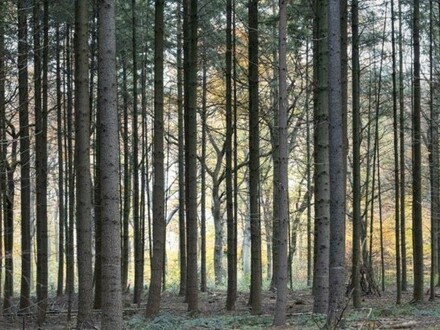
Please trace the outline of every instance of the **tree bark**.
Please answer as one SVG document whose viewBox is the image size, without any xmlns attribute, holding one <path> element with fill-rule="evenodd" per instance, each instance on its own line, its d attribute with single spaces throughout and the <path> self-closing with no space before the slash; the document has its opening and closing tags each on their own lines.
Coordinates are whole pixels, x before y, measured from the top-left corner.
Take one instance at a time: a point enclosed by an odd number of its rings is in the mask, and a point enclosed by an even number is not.
<svg viewBox="0 0 440 330">
<path fill-rule="evenodd" d="M 316 35 L 314 49 L 314 78 L 315 82 L 314 99 L 314 161 L 315 165 L 314 172 L 315 218 L 315 234 L 316 258 L 314 270 L 314 285 L 313 289 L 314 297 L 314 302 L 313 313 L 326 314 L 328 310 L 329 298 L 329 264 L 330 242 L 330 224 L 329 157 L 328 116 L 328 83 L 327 79 L 328 75 L 328 53 L 326 41 L 328 36 L 327 27 L 327 0 L 316 0 L 315 5 L 317 16 L 315 17 L 314 28 Z"/>
<path fill-rule="evenodd" d="M 359 54 L 358 1 L 352 0 L 352 33 L 353 37 L 352 46 L 352 109 L 353 116 L 352 120 L 353 140 L 353 236 L 352 259 L 352 277 L 353 299 L 353 306 L 360 309 L 361 303 L 360 268 L 361 262 L 361 232 L 362 228 L 361 207 L 361 190 L 360 181 L 361 177 L 360 166 L 360 116 L 360 73 Z"/>
<path fill-rule="evenodd" d="M 413 10 L 413 49 L 414 55 L 413 78 L 413 94 L 414 100 L 412 118 L 412 127 L 413 131 L 412 138 L 412 164 L 413 168 L 412 175 L 412 188 L 413 206 L 412 219 L 413 229 L 412 233 L 413 243 L 413 275 L 414 285 L 413 298 L 414 302 L 422 302 L 424 294 L 423 289 L 424 288 L 423 281 L 424 276 L 423 271 L 424 267 L 423 262 L 423 242 L 422 219 L 421 168 L 421 107 L 420 66 L 420 15 L 419 0 L 415 0 Z"/>
<path fill-rule="evenodd" d="M 88 0 L 78 0 L 75 10 L 75 116 L 75 153 L 76 189 L 77 195 L 76 199 L 77 243 L 78 281 L 78 308 L 77 327 L 80 329 L 89 327 L 91 309 L 92 307 L 92 287 L 93 281 L 92 258 L 92 238 L 91 227 L 92 193 L 90 167 L 90 118 L 89 85 L 89 54 L 88 35 L 89 31 L 88 16 Z"/>
<path fill-rule="evenodd" d="M 341 15 L 341 0 L 329 0 L 328 7 L 328 37 L 329 63 L 328 80 L 329 92 L 328 96 L 329 100 L 329 163 L 330 185 L 330 250 L 329 273 L 329 299 L 328 322 L 331 326 L 335 325 L 343 311 L 345 299 L 345 180 L 345 163 L 343 111 L 342 70 L 342 60 L 341 27 L 340 21 Z"/>
<path fill-rule="evenodd" d="M 164 96 L 163 89 L 164 38 L 164 0 L 156 0 L 155 5 L 155 32 L 154 95 L 154 124 L 153 159 L 154 178 L 153 195 L 153 258 L 151 262 L 151 276 L 146 313 L 148 317 L 153 317 L 159 312 L 161 297 L 161 288 L 164 265 L 165 243 L 166 228 L 164 207 L 165 201 L 164 184 L 164 106 L 163 101 Z"/>
<path fill-rule="evenodd" d="M 98 110 L 100 114 L 100 149 L 106 151 L 100 153 L 101 170 L 100 171 L 102 231 L 102 312 L 101 329 L 123 329 L 121 286 L 121 265 L 119 203 L 119 169 L 118 128 L 116 68 L 115 5 L 114 0 L 101 0 L 99 4 L 99 37 L 98 90 Z"/>
<path fill-rule="evenodd" d="M 274 238 L 278 242 L 277 246 L 278 250 L 278 268 L 276 284 L 277 292 L 274 320 L 274 325 L 278 326 L 285 325 L 286 321 L 287 293 L 287 275 L 288 271 L 287 254 L 288 222 L 289 222 L 288 179 L 288 147 L 287 124 L 287 58 L 287 0 L 279 0 L 279 7 L 278 45 L 279 53 L 279 67 L 278 72 L 279 88 L 278 111 L 278 125 L 279 151 L 278 156 L 279 162 L 279 182 L 277 182 L 277 186 L 272 188 L 278 190 L 278 206 L 280 218 L 279 217 L 278 237 Z"/>
<path fill-rule="evenodd" d="M 198 237 L 197 214 L 197 107 L 197 51 L 198 5 L 198 0 L 184 0 L 184 65 L 185 111 L 184 115 L 185 141 L 185 181 L 186 187 L 185 191 L 186 203 L 186 221 L 187 249 L 187 294 L 188 310 L 193 313 L 198 311 L 198 285 L 197 248 Z"/>
<path fill-rule="evenodd" d="M 259 90 L 258 81 L 259 77 L 258 70 L 259 45 L 258 34 L 258 0 L 249 0 L 248 7 L 248 31 L 249 39 L 248 52 L 249 60 L 248 64 L 249 102 L 249 168 L 250 210 L 251 246 L 251 277 L 250 302 L 252 309 L 252 314 L 257 315 L 261 313 L 262 270 L 261 259 L 261 226 L 259 198 L 260 194 L 259 143 L 260 138 L 259 131 Z"/>
<path fill-rule="evenodd" d="M 20 159 L 21 167 L 20 171 L 21 199 L 21 257 L 22 261 L 21 276 L 20 305 L 20 309 L 27 309 L 30 305 L 30 290 L 31 258 L 30 214 L 30 148 L 29 125 L 29 114 L 28 109 L 29 105 L 28 94 L 28 67 L 27 22 L 27 6 L 24 0 L 18 1 L 18 45 L 19 99 L 20 143 Z M 6 300 L 3 308 L 7 308 Z M 10 242 L 11 246 L 12 249 L 12 242 Z M 10 270 L 6 269 L 7 273 Z M 5 291 L 7 290 L 5 284 Z"/>
</svg>

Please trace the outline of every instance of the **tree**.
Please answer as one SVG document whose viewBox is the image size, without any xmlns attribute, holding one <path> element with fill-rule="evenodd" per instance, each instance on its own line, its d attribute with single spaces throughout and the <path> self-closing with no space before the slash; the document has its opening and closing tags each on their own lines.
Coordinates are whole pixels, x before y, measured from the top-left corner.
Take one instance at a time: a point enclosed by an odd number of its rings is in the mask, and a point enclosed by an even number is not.
<svg viewBox="0 0 440 330">
<path fill-rule="evenodd" d="M 184 97 L 184 103 L 185 107 L 184 116 L 185 144 L 185 185 L 186 215 L 187 260 L 187 294 L 188 310 L 195 313 L 198 309 L 198 285 L 197 262 L 197 242 L 198 238 L 197 219 L 197 115 L 197 54 L 198 56 L 197 43 L 198 13 L 197 8 L 198 4 L 198 0 L 184 0 L 184 86 L 185 90 Z"/>
<path fill-rule="evenodd" d="M 412 205 L 412 217 L 413 229 L 412 233 L 413 243 L 413 267 L 414 285 L 413 298 L 414 302 L 422 302 L 424 294 L 423 289 L 423 243 L 422 220 L 422 196 L 421 191 L 422 187 L 421 178 L 421 144 L 422 140 L 421 129 L 421 107 L 420 66 L 420 4 L 419 0 L 415 0 L 413 8 L 413 54 L 414 58 L 413 73 L 413 98 L 412 127 L 413 131 L 412 138 L 412 164 L 413 168 L 412 181 L 412 196 L 413 200 Z"/>
<path fill-rule="evenodd" d="M 34 4 L 34 62 L 35 68 L 34 73 L 36 76 L 34 80 L 35 84 L 35 128 L 36 142 L 35 146 L 36 154 L 36 204 L 37 240 L 37 298 L 39 310 L 38 315 L 38 324 L 44 323 L 47 306 L 48 292 L 48 232 L 47 199 L 47 125 L 48 103 L 48 56 L 49 38 L 48 34 L 49 26 L 49 6 L 47 0 L 44 1 L 43 26 L 43 47 L 41 47 L 41 4 L 39 0 L 36 0 Z"/>
<path fill-rule="evenodd" d="M 92 286 L 93 282 L 92 259 L 92 238 L 91 227 L 92 193 L 90 169 L 90 117 L 91 119 L 89 96 L 89 58 L 88 33 L 89 27 L 88 2 L 83 0 L 78 0 L 75 10 L 75 129 L 75 152 L 76 190 L 77 195 L 76 200 L 77 239 L 78 285 L 78 315 L 77 320 L 78 328 L 85 328 L 89 326 L 92 303 Z"/>
<path fill-rule="evenodd" d="M 225 56 L 226 72 L 226 136 L 225 146 L 226 162 L 225 168 L 226 176 L 226 207 L 227 219 L 228 265 L 226 310 L 234 310 L 237 293 L 237 265 L 236 254 L 237 254 L 235 242 L 236 236 L 235 228 L 236 218 L 234 218 L 233 188 L 232 171 L 232 138 L 233 134 L 232 117 L 232 45 L 232 14 L 233 16 L 232 0 L 227 0 L 226 5 L 226 15 L 227 19 L 226 34 L 226 52 Z"/>
<path fill-rule="evenodd" d="M 186 270 L 186 244 L 185 221 L 185 171 L 184 164 L 185 166 L 184 124 L 183 101 L 182 56 L 182 21 L 180 13 L 181 11 L 181 1 L 178 1 L 177 12 L 178 17 L 177 28 L 177 96 L 178 128 L 178 170 L 179 192 L 178 203 L 179 201 L 179 250 L 180 282 L 179 295 L 184 296 L 186 293 L 186 279 L 187 275 Z"/>
<path fill-rule="evenodd" d="M 151 276 L 147 306 L 147 316 L 152 317 L 158 313 L 160 307 L 161 295 L 161 288 L 164 265 L 166 226 L 164 208 L 165 202 L 164 187 L 165 183 L 164 178 L 164 128 L 163 77 L 164 32 L 164 0 L 156 0 L 155 5 L 155 38 L 154 93 L 154 130 L 153 153 L 154 182 L 153 191 L 153 258 L 151 262 Z"/>
<path fill-rule="evenodd" d="M 328 81 L 329 91 L 329 163 L 330 185 L 330 249 L 329 272 L 329 299 L 328 324 L 335 326 L 343 310 L 345 298 L 345 202 L 346 198 L 345 193 L 345 163 L 343 111 L 342 70 L 342 55 L 341 32 L 341 0 L 329 0 L 328 5 L 328 45 L 329 51 L 328 55 L 329 61 Z"/>
<path fill-rule="evenodd" d="M 259 54 L 258 49 L 259 45 L 258 34 L 258 0 L 249 0 L 248 5 L 248 36 L 249 40 L 248 49 L 248 54 L 249 58 L 248 67 L 249 109 L 249 193 L 251 232 L 251 278 L 250 301 L 253 315 L 261 314 L 262 267 L 261 264 L 261 227 L 259 197 L 260 194 L 259 189 L 260 179 L 259 144 L 260 140 L 259 129 L 259 116 L 258 59 Z"/>
<path fill-rule="evenodd" d="M 352 105 L 353 153 L 353 228 L 352 269 L 353 306 L 358 309 L 361 304 L 360 267 L 361 257 L 361 233 L 362 227 L 361 211 L 360 158 L 360 75 L 359 52 L 359 35 L 358 0 L 352 0 L 352 32 L 353 36 L 352 49 Z"/>
<path fill-rule="evenodd" d="M 136 28 L 136 1 L 132 0 L 132 48 L 133 70 L 133 114 L 132 125 L 133 161 L 133 193 L 133 218 L 135 242 L 134 241 L 135 274 L 134 295 L 133 302 L 140 305 L 143 288 L 144 268 L 143 234 L 140 216 L 139 197 L 139 167 L 138 152 L 139 148 L 138 135 L 138 130 L 137 87 L 137 61 Z"/>
<path fill-rule="evenodd" d="M 400 180 L 399 173 L 399 148 L 398 150 L 399 143 L 398 128 L 397 97 L 398 89 L 397 91 L 396 62 L 396 53 L 395 30 L 395 20 L 394 1 L 391 1 L 391 22 L 392 26 L 391 30 L 392 36 L 392 65 L 393 111 L 393 121 L 394 143 L 394 148 L 395 160 L 394 165 L 395 197 L 395 239 L 396 261 L 396 279 L 397 291 L 396 304 L 400 304 L 401 298 L 401 272 L 400 239 L 400 220 L 401 216 L 400 211 L 400 189 L 401 187 L 399 181 Z"/>
<path fill-rule="evenodd" d="M 286 321 L 287 293 L 287 271 L 288 267 L 287 260 L 287 245 L 289 216 L 288 187 L 288 156 L 287 115 L 287 51 L 287 0 L 279 0 L 279 22 L 278 33 L 279 67 L 278 71 L 279 87 L 278 114 L 278 130 L 279 148 L 278 157 L 279 181 L 274 189 L 278 189 L 278 206 L 280 218 L 274 220 L 279 222 L 278 232 L 279 236 L 273 238 L 278 241 L 277 245 L 278 251 L 278 269 L 276 282 L 277 296 L 275 310 L 274 325 L 284 325 Z"/>
<path fill-rule="evenodd" d="M 102 226 L 102 250 L 101 254 L 102 270 L 102 329 L 123 329 L 122 311 L 121 278 L 120 226 L 119 211 L 119 174 L 118 129 L 116 67 L 115 12 L 115 2 L 111 0 L 101 0 L 99 4 L 99 15 L 98 38 L 99 42 L 98 73 L 98 110 L 100 114 L 99 130 L 100 134 L 100 149 L 106 152 L 100 152 L 100 184 L 101 194 L 100 198 Z"/>
<path fill-rule="evenodd" d="M 316 0 L 314 4 L 316 16 L 314 22 L 314 34 L 315 36 L 313 61 L 314 69 L 314 144 L 314 193 L 315 201 L 314 205 L 315 219 L 315 249 L 316 253 L 315 260 L 313 288 L 314 298 L 314 302 L 313 313 L 326 314 L 328 309 L 329 289 L 329 269 L 330 235 L 330 218 L 329 171 L 328 162 L 329 152 L 328 147 L 329 143 L 328 138 L 328 88 L 327 73 L 328 69 L 327 46 L 325 41 L 327 37 L 327 0 Z"/>
<path fill-rule="evenodd" d="M 61 46 L 60 25 L 58 22 L 56 29 L 56 97 L 57 119 L 57 129 L 56 134 L 57 138 L 58 164 L 58 219 L 58 264 L 57 287 L 57 296 L 61 296 L 63 294 L 64 274 L 64 241 L 65 209 L 64 176 L 64 166 L 63 161 L 64 157 L 63 146 L 63 116 L 62 112 L 63 108 L 62 103 L 62 94 L 61 87 L 62 83 L 61 76 Z"/>
<path fill-rule="evenodd" d="M 20 146 L 20 160 L 21 210 L 21 256 L 22 260 L 21 275 L 20 309 L 27 309 L 30 305 L 30 293 L 31 247 L 30 224 L 30 150 L 28 98 L 28 67 L 27 22 L 27 12 L 25 0 L 19 0 L 17 4 L 18 30 L 18 50 L 19 94 Z M 6 301 L 4 307 L 7 308 Z"/>
</svg>

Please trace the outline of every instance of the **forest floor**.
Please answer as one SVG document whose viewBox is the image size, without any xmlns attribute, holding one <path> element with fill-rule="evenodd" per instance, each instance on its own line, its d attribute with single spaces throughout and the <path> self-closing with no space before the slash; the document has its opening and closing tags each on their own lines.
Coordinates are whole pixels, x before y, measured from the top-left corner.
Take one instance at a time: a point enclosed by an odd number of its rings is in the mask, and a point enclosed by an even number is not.
<svg viewBox="0 0 440 330">
<path fill-rule="evenodd" d="M 190 315 L 187 311 L 187 305 L 181 297 L 172 292 L 166 291 L 162 297 L 162 306 L 160 314 L 153 320 L 144 319 L 145 305 L 138 306 L 130 304 L 130 297 L 126 297 L 124 317 L 126 321 L 126 329 L 140 330 L 145 329 L 169 330 L 176 329 L 303 329 L 321 329 L 324 323 L 324 318 L 311 314 L 313 303 L 313 298 L 309 290 L 302 290 L 289 293 L 287 326 L 280 328 L 276 328 L 272 326 L 276 294 L 271 292 L 264 292 L 263 297 L 263 313 L 258 316 L 252 315 L 247 304 L 248 294 L 240 293 L 237 300 L 235 312 L 227 312 L 225 308 L 226 293 L 222 291 L 209 291 L 205 293 L 200 293 L 200 312 L 196 315 Z M 428 294 L 425 303 L 416 305 L 410 303 L 412 292 L 403 293 L 401 306 L 395 306 L 395 292 L 386 292 L 380 296 L 364 296 L 361 309 L 353 309 L 349 303 L 338 326 L 341 329 L 440 329 L 440 289 L 438 301 L 432 302 L 428 301 Z M 67 303 L 67 298 L 59 298 L 51 302 L 46 322 L 42 329 L 54 330 L 63 329 L 75 329 L 75 311 L 76 305 L 72 306 L 72 318 L 68 322 L 66 309 Z M 10 330 L 21 329 L 37 329 L 34 319 L 30 316 L 11 315 L 0 320 L 0 329 Z M 95 329 L 99 329 L 99 314 L 96 310 L 94 317 Z"/>
</svg>

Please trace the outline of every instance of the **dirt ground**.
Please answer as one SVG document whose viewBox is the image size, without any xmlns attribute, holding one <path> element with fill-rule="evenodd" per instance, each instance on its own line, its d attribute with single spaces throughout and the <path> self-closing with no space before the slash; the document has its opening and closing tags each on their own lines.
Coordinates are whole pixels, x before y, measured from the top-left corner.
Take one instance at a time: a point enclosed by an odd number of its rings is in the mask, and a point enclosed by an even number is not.
<svg viewBox="0 0 440 330">
<path fill-rule="evenodd" d="M 159 316 L 153 320 L 148 320 L 144 318 L 145 305 L 138 306 L 130 304 L 130 296 L 125 297 L 124 319 L 126 320 L 126 329 L 276 329 L 272 325 L 272 317 L 275 304 L 276 294 L 271 292 L 263 292 L 263 314 L 256 316 L 252 315 L 247 303 L 248 293 L 240 293 L 237 300 L 236 310 L 232 312 L 226 311 L 225 307 L 226 293 L 222 291 L 209 291 L 205 293 L 200 293 L 200 311 L 195 315 L 189 315 L 183 298 L 170 291 L 165 291 L 162 297 L 162 307 Z M 403 292 L 402 303 L 399 307 L 395 305 L 395 292 L 390 291 L 383 293 L 381 297 L 377 296 L 364 296 L 361 309 L 354 310 L 349 303 L 337 328 L 346 329 L 440 329 L 440 289 L 437 301 L 429 302 L 427 294 L 425 303 L 416 305 L 410 303 L 411 297 L 411 292 Z M 316 315 L 312 315 L 313 298 L 308 290 L 290 292 L 289 296 L 287 325 L 281 329 L 321 329 L 324 323 L 324 318 Z M 67 298 L 63 297 L 52 300 L 49 305 L 49 310 L 46 322 L 41 329 L 55 330 L 62 329 L 75 329 L 75 312 L 77 307 L 73 303 L 70 321 L 68 320 L 67 303 Z M 10 330 L 19 329 L 38 329 L 32 315 L 18 315 L 18 313 L 12 313 L 0 320 L 0 329 Z M 89 329 L 100 329 L 99 311 L 93 311 L 93 326 Z"/>
</svg>

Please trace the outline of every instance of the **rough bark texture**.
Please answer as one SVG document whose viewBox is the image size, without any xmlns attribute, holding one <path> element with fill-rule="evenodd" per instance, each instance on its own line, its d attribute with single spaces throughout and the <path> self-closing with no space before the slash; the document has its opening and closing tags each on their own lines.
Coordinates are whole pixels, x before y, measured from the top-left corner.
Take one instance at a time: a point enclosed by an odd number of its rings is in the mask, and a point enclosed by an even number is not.
<svg viewBox="0 0 440 330">
<path fill-rule="evenodd" d="M 44 0 L 44 14 L 41 10 L 41 4 L 34 6 L 34 22 L 34 26 L 38 24 L 38 29 L 36 28 L 34 34 L 34 40 L 40 39 L 41 33 L 36 31 L 43 29 L 43 43 L 42 48 L 40 40 L 34 45 L 34 49 L 38 45 L 38 51 L 34 50 L 34 58 L 35 64 L 40 63 L 40 68 L 39 77 L 36 77 L 35 84 L 40 80 L 41 103 L 39 108 L 37 108 L 37 97 L 38 91 L 35 87 L 35 97 L 36 105 L 35 109 L 36 161 L 36 219 L 37 224 L 36 228 L 37 236 L 37 284 L 38 318 L 38 324 L 44 323 L 47 308 L 48 288 L 48 233 L 47 200 L 47 121 L 48 99 L 48 50 L 49 8 L 47 0 Z M 35 22 L 43 13 L 43 25 L 40 17 L 37 23 Z M 37 74 L 37 68 L 34 73 Z"/>
<path fill-rule="evenodd" d="M 21 277 L 20 304 L 20 309 L 28 308 L 30 304 L 30 287 L 31 253 L 30 218 L 30 153 L 28 99 L 28 69 L 27 20 L 27 6 L 24 0 L 18 1 L 18 44 L 19 96 L 20 144 L 20 156 L 21 170 L 20 174 L 21 196 L 21 256 L 22 260 Z M 6 307 L 6 298 L 5 300 L 5 309 Z M 5 284 L 5 290 L 7 289 Z"/>
<path fill-rule="evenodd" d="M 421 173 L 421 108 L 420 67 L 420 15 L 419 0 L 415 0 L 413 11 L 413 49 L 414 53 L 413 78 L 413 100 L 412 127 L 413 131 L 412 138 L 412 164 L 413 168 L 412 175 L 412 210 L 412 219 L 413 229 L 412 233 L 413 245 L 413 278 L 414 282 L 413 301 L 422 303 L 424 294 L 423 289 L 423 271 L 424 267 L 423 262 L 423 243 L 422 220 L 422 203 L 421 186 L 422 182 Z"/>
<path fill-rule="evenodd" d="M 328 73 L 329 99 L 329 156 L 330 190 L 330 250 L 329 273 L 329 299 L 328 322 L 331 326 L 336 325 L 343 311 L 345 300 L 345 170 L 345 162 L 343 112 L 342 87 L 342 72 L 341 67 L 342 63 L 341 26 L 340 22 L 341 12 L 341 0 L 329 0 L 328 7 L 328 31 L 329 69 Z"/>
<path fill-rule="evenodd" d="M 186 188 L 185 192 L 186 202 L 186 220 L 187 224 L 186 228 L 187 242 L 187 293 L 188 311 L 193 312 L 198 312 L 198 278 L 197 255 L 198 230 L 197 221 L 197 114 L 197 31 L 198 23 L 197 12 L 198 0 L 184 0 L 184 55 L 185 111 L 184 115 L 185 119 L 185 178 Z"/>
<path fill-rule="evenodd" d="M 75 152 L 76 190 L 77 194 L 76 203 L 77 254 L 78 272 L 78 309 L 77 326 L 79 329 L 88 327 L 89 325 L 93 294 L 92 287 L 93 281 L 92 258 L 92 237 L 91 228 L 92 192 L 90 170 L 90 113 L 89 90 L 89 56 L 88 33 L 88 0 L 78 0 L 76 5 L 75 20 L 75 102 Z"/>
<path fill-rule="evenodd" d="M 138 156 L 139 152 L 138 129 L 137 88 L 137 75 L 136 32 L 136 11 L 135 0 L 132 0 L 132 49 L 133 71 L 133 110 L 132 127 L 133 161 L 132 165 L 133 169 L 133 212 L 134 234 L 134 247 L 135 277 L 133 302 L 139 305 L 141 301 L 144 283 L 144 245 L 143 241 L 142 220 L 140 217 L 139 190 L 139 163 Z"/>
<path fill-rule="evenodd" d="M 278 77 L 279 81 L 278 120 L 279 154 L 278 152 L 279 162 L 279 181 L 274 189 L 278 189 L 278 206 L 280 218 L 278 232 L 279 236 L 275 238 L 278 242 L 277 246 L 278 250 L 278 269 L 276 282 L 277 294 L 274 318 L 274 325 L 280 326 L 286 324 L 287 290 L 287 276 L 288 272 L 287 253 L 288 224 L 289 220 L 288 207 L 289 203 L 288 198 L 288 147 L 287 124 L 287 62 L 286 57 L 287 49 L 286 45 L 287 41 L 287 0 L 279 0 L 279 24 L 278 31 L 279 67 Z"/>
<path fill-rule="evenodd" d="M 64 292 L 63 288 L 64 282 L 64 259 L 65 261 L 64 255 L 65 237 L 64 233 L 65 217 L 65 204 L 64 181 L 64 158 L 63 135 L 62 94 L 61 87 L 62 83 L 61 76 L 61 51 L 60 28 L 58 23 L 56 30 L 56 79 L 57 125 L 57 130 L 56 132 L 57 138 L 58 171 L 58 249 L 58 263 L 57 286 L 57 296 L 61 296 Z"/>
<path fill-rule="evenodd" d="M 397 86 L 396 59 L 395 23 L 395 19 L 394 0 L 391 1 L 392 45 L 392 74 L 393 96 L 393 122 L 394 144 L 394 155 L 395 159 L 394 163 L 395 199 L 395 240 L 396 262 L 396 282 L 397 290 L 396 303 L 400 305 L 401 297 L 401 271 L 400 236 L 400 191 L 399 160 L 399 129 L 398 124 L 399 120 L 397 110 L 398 110 L 397 95 L 398 91 Z"/>
<path fill-rule="evenodd" d="M 226 66 L 226 142 L 225 140 L 226 172 L 226 204 L 227 226 L 227 259 L 228 265 L 226 309 L 231 310 L 235 309 L 235 304 L 237 293 L 237 271 L 235 237 L 235 224 L 236 220 L 233 213 L 234 209 L 233 198 L 232 162 L 232 137 L 233 133 L 232 120 L 232 14 L 232 0 L 227 0 L 226 5 L 227 26 L 226 27 L 226 54 L 225 58 Z"/>
<path fill-rule="evenodd" d="M 161 297 L 161 287 L 163 274 L 165 245 L 165 231 L 166 227 L 164 209 L 165 198 L 164 187 L 164 119 L 163 86 L 163 64 L 164 42 L 164 0 L 155 0 L 155 45 L 154 86 L 154 130 L 153 153 L 154 184 L 153 187 L 153 258 L 151 262 L 151 276 L 146 313 L 148 317 L 153 317 L 159 312 Z"/>
<path fill-rule="evenodd" d="M 353 306 L 358 309 L 361 304 L 360 267 L 361 262 L 361 233 L 362 227 L 361 211 L 360 160 L 360 93 L 360 76 L 359 53 L 359 40 L 358 17 L 358 0 L 353 0 L 351 8 L 352 12 L 352 32 L 353 36 L 352 51 L 352 108 L 353 116 L 352 120 L 353 138 L 353 235 L 352 258 L 352 277 L 353 299 Z"/>
<path fill-rule="evenodd" d="M 248 56 L 249 56 L 248 70 L 249 96 L 249 164 L 250 214 L 251 242 L 251 277 L 250 302 L 252 309 L 252 314 L 256 315 L 261 313 L 262 268 L 261 261 L 261 227 L 259 197 L 260 193 L 259 144 L 260 137 L 259 132 L 259 124 L 258 65 L 258 58 L 259 54 L 258 47 L 259 43 L 258 36 L 258 0 L 249 0 L 248 6 L 249 34 Z"/>
<path fill-rule="evenodd" d="M 178 167 L 179 189 L 179 247 L 180 281 L 179 295 L 182 296 L 186 294 L 186 243 L 185 220 L 185 172 L 184 167 L 185 163 L 184 126 L 183 103 L 183 91 L 182 62 L 182 21 L 180 17 L 181 5 L 181 1 L 179 1 L 177 11 L 179 14 L 177 38 L 177 100 L 178 122 L 178 160 L 179 158 Z"/>
<path fill-rule="evenodd" d="M 315 216 L 315 241 L 316 251 L 313 288 L 314 298 L 314 302 L 313 313 L 326 314 L 328 309 L 329 275 L 330 224 L 329 166 L 328 159 L 329 155 L 328 126 L 328 105 L 327 76 L 328 68 L 326 39 L 327 39 L 327 0 L 316 0 L 315 5 L 317 12 L 314 24 L 315 33 L 317 37 L 314 46 L 314 77 L 315 81 L 314 100 L 314 161 L 315 165 L 314 176 Z"/>
<path fill-rule="evenodd" d="M 98 86 L 98 110 L 100 114 L 100 149 L 106 151 L 100 153 L 101 170 L 100 175 L 101 192 L 102 242 L 102 315 L 101 328 L 105 330 L 123 329 L 121 285 L 121 265 L 119 203 L 119 170 L 118 129 L 116 67 L 116 59 L 115 52 L 116 48 L 115 35 L 115 4 L 113 0 L 100 0 L 99 5 L 99 37 Z"/>
</svg>

